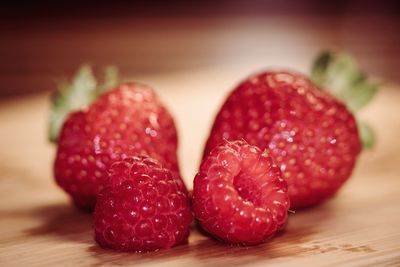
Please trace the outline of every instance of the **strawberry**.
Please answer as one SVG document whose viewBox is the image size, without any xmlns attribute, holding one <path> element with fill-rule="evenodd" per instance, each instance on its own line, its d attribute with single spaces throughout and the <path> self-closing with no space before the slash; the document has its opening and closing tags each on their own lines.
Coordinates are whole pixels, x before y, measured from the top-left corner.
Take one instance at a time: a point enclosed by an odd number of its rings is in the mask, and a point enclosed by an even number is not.
<svg viewBox="0 0 400 267">
<path fill-rule="evenodd" d="M 141 252 L 169 248 L 185 241 L 189 234 L 189 226 L 192 220 L 192 215 L 187 194 L 181 190 L 180 180 L 176 179 L 169 170 L 164 168 L 154 159 L 147 157 L 129 157 L 121 161 L 114 162 L 109 171 L 109 177 L 105 181 L 103 188 L 99 193 L 96 204 L 94 218 L 95 239 L 101 247 L 125 251 Z"/>
<path fill-rule="evenodd" d="M 282 178 L 281 172 L 266 151 L 262 152 L 259 148 L 250 145 L 244 141 L 227 141 L 213 149 L 202 163 L 199 171 L 194 180 L 193 199 L 193 210 L 198 221 L 202 228 L 216 238 L 232 244 L 254 245 L 264 241 L 274 235 L 285 223 L 289 206 L 289 197 L 287 193 L 287 184 Z"/>
<path fill-rule="evenodd" d="M 77 206 L 83 209 L 93 209 L 96 201 L 96 195 L 108 178 L 107 171 L 113 162 L 124 159 L 129 156 L 147 155 L 157 160 L 179 178 L 179 170 L 176 153 L 177 147 L 177 135 L 173 119 L 151 88 L 145 85 L 134 83 L 124 83 L 102 94 L 90 105 L 69 115 L 64 123 L 58 139 L 58 145 L 56 159 L 54 165 L 54 173 L 57 184 L 63 188 L 72 198 Z M 182 191 L 187 192 L 183 181 L 179 179 Z"/>
<path fill-rule="evenodd" d="M 267 151 L 280 167 L 284 178 L 288 182 L 290 199 L 292 209 L 309 207 L 317 204 L 332 196 L 350 176 L 361 148 L 359 134 L 355 118 L 345 105 L 327 92 L 322 90 L 304 75 L 298 73 L 286 71 L 266 71 L 250 77 L 237 86 L 228 97 L 217 115 L 205 147 L 204 158 L 207 158 L 211 150 L 226 140 L 244 139 L 251 144 Z M 367 85 L 364 76 L 358 75 L 356 80 L 353 76 L 349 78 L 339 71 L 344 67 L 352 68 L 353 73 L 357 73 L 353 65 L 348 66 L 350 62 L 346 56 L 340 55 L 337 59 L 330 55 L 325 54 L 317 60 L 313 74 L 323 84 L 327 84 L 340 93 L 339 97 L 345 95 L 344 100 L 353 99 L 352 103 L 355 110 L 366 104 L 375 92 L 375 88 Z M 365 95 L 363 102 L 353 100 L 360 91 Z M 334 82 L 334 77 L 344 79 L 340 83 Z M 345 93 L 348 88 L 353 90 L 349 93 Z M 337 74 L 332 78 L 332 73 Z M 342 85 L 347 86 L 344 90 Z"/>
</svg>

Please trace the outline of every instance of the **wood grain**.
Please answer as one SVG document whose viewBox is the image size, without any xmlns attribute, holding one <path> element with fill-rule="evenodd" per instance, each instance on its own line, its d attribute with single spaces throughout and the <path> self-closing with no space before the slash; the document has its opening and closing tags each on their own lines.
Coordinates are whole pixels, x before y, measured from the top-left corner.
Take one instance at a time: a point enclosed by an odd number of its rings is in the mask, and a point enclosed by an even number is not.
<svg viewBox="0 0 400 267">
<path fill-rule="evenodd" d="M 117 265 L 148 266 L 268 266 L 400 266 L 400 215 L 399 210 L 400 194 L 400 142 L 398 136 L 400 129 L 399 111 L 400 91 L 393 85 L 386 85 L 373 103 L 361 115 L 376 128 L 379 139 L 375 150 L 363 152 L 352 177 L 335 198 L 315 208 L 291 214 L 287 227 L 280 235 L 263 245 L 252 247 L 229 247 L 210 239 L 193 229 L 187 244 L 168 250 L 145 254 L 121 253 L 100 249 L 93 240 L 91 214 L 82 213 L 72 207 L 66 195 L 54 184 L 51 171 L 55 148 L 46 142 L 46 118 L 48 110 L 48 92 L 1 101 L 0 110 L 0 266 L 113 266 Z M 203 145 L 215 112 L 227 92 L 238 79 L 245 76 L 250 68 L 246 65 L 233 68 L 209 68 L 186 72 L 179 71 L 168 75 L 156 75 L 136 77 L 143 81 L 148 81 L 154 86 L 176 117 L 180 136 L 180 158 L 184 176 L 189 186 L 196 170 Z"/>
</svg>

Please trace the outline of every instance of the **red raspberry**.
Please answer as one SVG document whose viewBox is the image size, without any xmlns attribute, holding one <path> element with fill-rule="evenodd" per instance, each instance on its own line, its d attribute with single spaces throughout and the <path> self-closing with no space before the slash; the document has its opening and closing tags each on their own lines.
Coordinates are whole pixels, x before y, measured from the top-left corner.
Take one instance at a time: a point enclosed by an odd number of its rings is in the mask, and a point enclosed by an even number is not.
<svg viewBox="0 0 400 267">
<path fill-rule="evenodd" d="M 226 142 L 212 150 L 202 163 L 199 172 L 194 179 L 193 202 L 193 211 L 201 226 L 208 232 L 217 238 L 229 243 L 250 245 L 259 243 L 269 238 L 286 222 L 289 205 L 286 182 L 282 179 L 280 170 L 266 153 L 244 141 Z"/>
<path fill-rule="evenodd" d="M 183 192 L 179 182 L 179 178 L 175 178 L 170 171 L 164 168 L 154 159 L 147 157 L 130 157 L 124 160 L 115 163 L 110 167 L 109 176 L 104 187 L 98 195 L 94 215 L 95 238 L 101 247 L 125 251 L 151 251 L 165 248 L 169 248 L 186 240 L 189 234 L 189 226 L 192 220 L 189 201 L 187 194 Z"/>
</svg>

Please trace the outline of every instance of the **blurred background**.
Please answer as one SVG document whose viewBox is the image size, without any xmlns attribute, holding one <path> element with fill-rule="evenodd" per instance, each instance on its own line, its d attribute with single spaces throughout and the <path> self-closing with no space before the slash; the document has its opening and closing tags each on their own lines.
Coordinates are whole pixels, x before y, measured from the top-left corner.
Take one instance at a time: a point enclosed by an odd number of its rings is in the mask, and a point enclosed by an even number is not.
<svg viewBox="0 0 400 267">
<path fill-rule="evenodd" d="M 323 48 L 343 49 L 353 54 L 368 73 L 392 81 L 400 82 L 400 17 L 398 1 L 329 1 L 307 0 L 303 1 L 275 0 L 157 1 L 4 1 L 0 8 L 0 97 L 5 97 L 53 89 L 56 81 L 69 76 L 84 62 L 90 63 L 97 69 L 107 64 L 116 64 L 124 77 L 130 78 L 215 67 L 225 68 L 246 66 L 244 74 L 231 82 L 236 82 L 250 73 L 269 66 L 286 67 L 306 72 L 313 57 Z"/>
<path fill-rule="evenodd" d="M 147 1 L 66 1 L 37 1 L 4 0 L 0 6 L 0 266 L 40 266 L 79 265 L 94 266 L 140 264 L 150 265 L 150 260 L 163 266 L 192 265 L 208 266 L 235 265 L 254 263 L 261 267 L 269 263 L 296 266 L 341 266 L 346 262 L 348 266 L 399 266 L 399 245 L 400 159 L 400 105 L 400 1 L 337 0 L 333 1 L 309 0 L 234 0 L 194 1 L 159 0 Z M 286 68 L 309 73 L 311 62 L 320 51 L 328 48 L 343 50 L 353 55 L 363 70 L 384 82 L 374 101 L 357 115 L 373 127 L 377 138 L 375 148 L 362 153 L 351 179 L 335 199 L 316 209 L 295 213 L 284 234 L 265 246 L 248 250 L 227 249 L 193 231 L 189 245 L 156 256 L 116 254 L 100 250 L 93 242 L 92 221 L 90 215 L 77 212 L 68 203 L 70 198 L 54 183 L 53 166 L 56 147 L 47 140 L 51 92 L 55 90 L 57 83 L 71 77 L 83 63 L 89 63 L 101 78 L 104 66 L 113 64 L 117 66 L 123 79 L 142 82 L 153 86 L 173 115 L 178 129 L 180 165 L 186 184 L 191 188 L 215 114 L 232 88 L 250 74 L 268 68 Z"/>
</svg>

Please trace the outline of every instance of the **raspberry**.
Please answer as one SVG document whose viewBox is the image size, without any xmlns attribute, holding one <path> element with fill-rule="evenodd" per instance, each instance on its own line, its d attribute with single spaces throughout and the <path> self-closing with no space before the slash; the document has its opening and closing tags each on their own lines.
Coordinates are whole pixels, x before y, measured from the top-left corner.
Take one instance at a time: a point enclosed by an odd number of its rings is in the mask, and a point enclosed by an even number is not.
<svg viewBox="0 0 400 267">
<path fill-rule="evenodd" d="M 147 157 L 130 157 L 112 164 L 109 173 L 109 178 L 98 195 L 94 215 L 95 239 L 102 248 L 110 248 L 122 251 L 152 251 L 165 248 L 169 248 L 186 240 L 189 234 L 189 228 L 192 218 L 188 196 L 181 188 L 179 180 L 168 170 L 164 168 L 154 159 Z"/>
<path fill-rule="evenodd" d="M 231 244 L 253 245 L 262 242 L 270 237 L 283 226 L 287 218 L 287 211 L 290 206 L 286 182 L 282 179 L 280 170 L 266 153 L 244 141 L 227 142 L 213 149 L 202 163 L 199 172 L 194 179 L 193 200 L 193 211 L 202 228 L 218 239 Z"/>
</svg>

